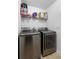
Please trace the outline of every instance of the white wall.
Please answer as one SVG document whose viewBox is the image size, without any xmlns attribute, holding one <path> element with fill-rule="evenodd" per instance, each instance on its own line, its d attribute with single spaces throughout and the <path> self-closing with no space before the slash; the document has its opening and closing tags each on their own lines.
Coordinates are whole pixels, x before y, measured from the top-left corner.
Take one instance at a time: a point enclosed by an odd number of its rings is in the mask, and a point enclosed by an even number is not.
<svg viewBox="0 0 79 59">
<path fill-rule="evenodd" d="M 21 30 L 21 19 L 20 12 L 20 8 L 21 0 L 18 0 L 18 34 Z"/>
<path fill-rule="evenodd" d="M 55 4 L 52 4 L 48 9 L 47 7 L 48 17 L 48 21 L 47 22 L 49 29 L 54 30 L 57 32 L 57 51 L 60 55 L 61 51 L 61 1 L 59 0 L 57 0 L 53 3 Z"/>
<path fill-rule="evenodd" d="M 47 27 L 47 25 L 46 21 L 42 20 L 39 20 L 31 18 L 27 19 L 29 18 L 21 18 L 21 14 L 19 17 L 19 29 L 22 27 L 28 27 L 33 28 L 34 26 L 37 30 L 39 27 Z M 28 6 L 28 13 L 39 12 L 44 12 L 44 10 L 43 9 L 35 8 L 37 7 Z M 21 22 L 20 23 L 20 21 L 21 21 Z M 20 33 L 20 30 L 19 31 Z"/>
</svg>

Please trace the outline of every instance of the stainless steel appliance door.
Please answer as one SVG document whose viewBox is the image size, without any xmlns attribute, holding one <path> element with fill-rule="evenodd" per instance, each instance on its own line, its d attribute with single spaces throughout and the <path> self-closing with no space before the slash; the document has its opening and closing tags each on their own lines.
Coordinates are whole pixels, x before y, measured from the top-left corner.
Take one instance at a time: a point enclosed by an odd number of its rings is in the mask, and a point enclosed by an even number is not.
<svg viewBox="0 0 79 59">
<path fill-rule="evenodd" d="M 33 40 L 32 42 L 32 36 L 20 36 L 19 40 L 19 44 L 20 48 L 19 46 L 20 50 L 19 48 L 20 55 L 20 59 L 33 59 L 33 52 L 32 54 L 33 48 L 33 42 L 32 44 Z"/>
<path fill-rule="evenodd" d="M 43 56 L 47 55 L 56 51 L 56 34 L 52 33 L 46 33 L 44 34 L 43 45 Z"/>
<path fill-rule="evenodd" d="M 37 35 L 29 35 L 23 36 L 25 35 L 21 36 L 20 35 L 19 42 L 19 49 L 20 55 L 19 53 L 20 57 L 19 55 L 20 59 L 40 59 L 41 57 L 40 53 L 41 55 L 40 50 L 40 37 L 37 33 Z"/>
</svg>

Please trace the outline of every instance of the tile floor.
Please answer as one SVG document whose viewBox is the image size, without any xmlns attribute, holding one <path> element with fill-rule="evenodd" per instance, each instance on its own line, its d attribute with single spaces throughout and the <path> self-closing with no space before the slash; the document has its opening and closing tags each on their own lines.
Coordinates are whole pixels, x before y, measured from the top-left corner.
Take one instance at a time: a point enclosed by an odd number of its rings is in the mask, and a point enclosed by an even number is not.
<svg viewBox="0 0 79 59">
<path fill-rule="evenodd" d="M 59 55 L 56 53 L 54 53 L 45 57 L 41 57 L 41 59 L 61 59 Z"/>
</svg>

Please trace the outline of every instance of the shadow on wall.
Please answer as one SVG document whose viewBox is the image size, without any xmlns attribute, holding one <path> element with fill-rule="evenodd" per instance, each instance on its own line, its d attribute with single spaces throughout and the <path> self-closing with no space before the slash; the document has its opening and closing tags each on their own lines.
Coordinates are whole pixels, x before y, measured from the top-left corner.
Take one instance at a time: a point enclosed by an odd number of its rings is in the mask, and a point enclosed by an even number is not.
<svg viewBox="0 0 79 59">
<path fill-rule="evenodd" d="M 50 3 L 49 6 L 46 7 L 48 8 L 58 0 L 52 0 L 54 1 Z"/>
</svg>

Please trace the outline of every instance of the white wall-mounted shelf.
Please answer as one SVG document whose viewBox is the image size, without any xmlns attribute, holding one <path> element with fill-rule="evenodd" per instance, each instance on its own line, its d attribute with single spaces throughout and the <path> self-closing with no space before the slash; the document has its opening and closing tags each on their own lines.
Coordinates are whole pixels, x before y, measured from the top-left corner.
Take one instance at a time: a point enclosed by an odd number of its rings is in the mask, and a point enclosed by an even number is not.
<svg viewBox="0 0 79 59">
<path fill-rule="evenodd" d="M 39 17 L 34 17 L 28 14 L 29 15 L 21 15 L 21 18 L 28 18 L 33 19 L 42 20 L 46 20 L 49 19 L 44 17 L 40 17 L 38 18 Z"/>
</svg>

